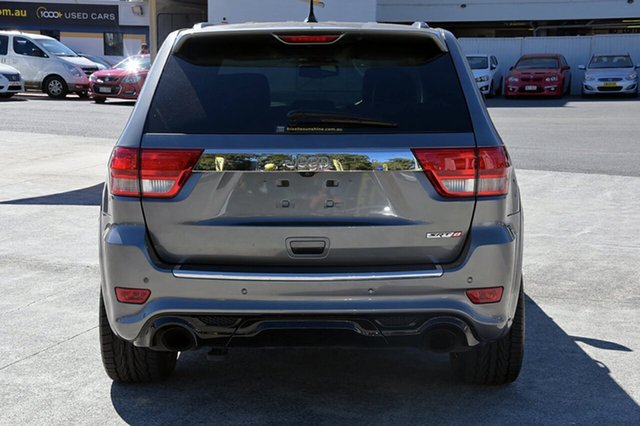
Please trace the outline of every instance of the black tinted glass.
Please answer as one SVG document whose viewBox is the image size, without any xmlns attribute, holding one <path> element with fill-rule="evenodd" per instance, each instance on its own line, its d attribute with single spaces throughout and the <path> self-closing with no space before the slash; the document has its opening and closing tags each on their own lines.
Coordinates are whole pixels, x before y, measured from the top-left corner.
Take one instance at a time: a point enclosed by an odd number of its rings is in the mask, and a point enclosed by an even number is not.
<svg viewBox="0 0 640 426">
<path fill-rule="evenodd" d="M 146 131 L 150 133 L 249 133 L 266 134 L 296 132 L 326 133 L 339 132 L 363 133 L 382 132 L 470 132 L 471 126 L 465 99 L 449 54 L 441 52 L 431 39 L 413 37 L 395 40 L 388 38 L 344 37 L 335 44 L 306 46 L 284 44 L 272 35 L 238 37 L 224 41 L 212 39 L 196 39 L 181 47 L 178 53 L 171 56 L 165 66 L 148 114 Z"/>
<path fill-rule="evenodd" d="M 8 51 L 8 36 L 4 36 L 0 35 L 0 55 L 6 55 Z"/>
<path fill-rule="evenodd" d="M 557 58 L 548 58 L 540 57 L 538 58 L 524 58 L 519 61 L 516 65 L 515 69 L 559 69 L 559 64 Z"/>
<path fill-rule="evenodd" d="M 589 65 L 589 68 L 628 68 L 633 67 L 633 63 L 630 57 L 625 55 L 611 55 L 609 56 L 594 56 Z"/>
<path fill-rule="evenodd" d="M 489 66 L 487 57 L 479 57 L 469 56 L 471 57 L 467 57 L 467 59 L 472 70 L 473 69 L 487 69 Z"/>
</svg>

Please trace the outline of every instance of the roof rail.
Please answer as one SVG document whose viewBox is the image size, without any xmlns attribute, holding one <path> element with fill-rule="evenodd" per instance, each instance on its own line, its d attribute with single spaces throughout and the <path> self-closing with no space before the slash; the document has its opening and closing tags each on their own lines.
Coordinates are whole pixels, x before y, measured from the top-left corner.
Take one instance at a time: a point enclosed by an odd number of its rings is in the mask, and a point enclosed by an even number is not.
<svg viewBox="0 0 640 426">
<path fill-rule="evenodd" d="M 205 22 L 200 22 L 193 25 L 193 29 L 200 29 L 212 26 L 214 26 L 216 25 L 211 23 Z"/>
<path fill-rule="evenodd" d="M 426 29 L 431 27 L 425 22 L 421 21 L 420 21 L 416 21 L 410 26 L 421 29 Z"/>
</svg>

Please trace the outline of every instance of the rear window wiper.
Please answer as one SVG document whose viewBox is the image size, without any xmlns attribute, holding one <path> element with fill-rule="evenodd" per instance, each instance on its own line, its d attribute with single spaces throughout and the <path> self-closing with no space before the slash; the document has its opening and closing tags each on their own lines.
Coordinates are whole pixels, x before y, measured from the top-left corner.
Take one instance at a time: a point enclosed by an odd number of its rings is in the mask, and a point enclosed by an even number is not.
<svg viewBox="0 0 640 426">
<path fill-rule="evenodd" d="M 287 114 L 288 122 L 289 126 L 297 126 L 311 124 L 349 125 L 358 126 L 383 127 L 393 128 L 399 126 L 396 122 L 369 117 L 347 114 L 321 112 L 305 111 L 292 111 Z"/>
</svg>

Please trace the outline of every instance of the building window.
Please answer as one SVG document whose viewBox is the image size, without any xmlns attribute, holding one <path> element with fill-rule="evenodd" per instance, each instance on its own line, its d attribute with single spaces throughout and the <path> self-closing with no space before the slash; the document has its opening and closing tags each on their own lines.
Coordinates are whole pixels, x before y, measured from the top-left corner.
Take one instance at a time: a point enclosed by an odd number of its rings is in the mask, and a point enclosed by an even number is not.
<svg viewBox="0 0 640 426">
<path fill-rule="evenodd" d="M 123 33 L 104 33 L 104 56 L 123 56 Z"/>
</svg>

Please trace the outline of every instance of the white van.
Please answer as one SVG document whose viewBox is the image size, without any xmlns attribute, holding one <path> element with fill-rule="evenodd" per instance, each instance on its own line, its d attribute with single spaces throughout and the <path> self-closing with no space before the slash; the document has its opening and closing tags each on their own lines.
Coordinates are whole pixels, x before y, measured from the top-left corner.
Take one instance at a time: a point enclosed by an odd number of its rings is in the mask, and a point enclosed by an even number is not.
<svg viewBox="0 0 640 426">
<path fill-rule="evenodd" d="M 53 98 L 63 98 L 72 91 L 82 97 L 88 96 L 89 81 L 88 76 L 99 69 L 97 65 L 89 60 L 79 56 L 72 50 L 57 40 L 47 36 L 10 31 L 0 31 L 0 63 L 14 67 L 21 73 L 27 89 L 41 90 Z"/>
</svg>

